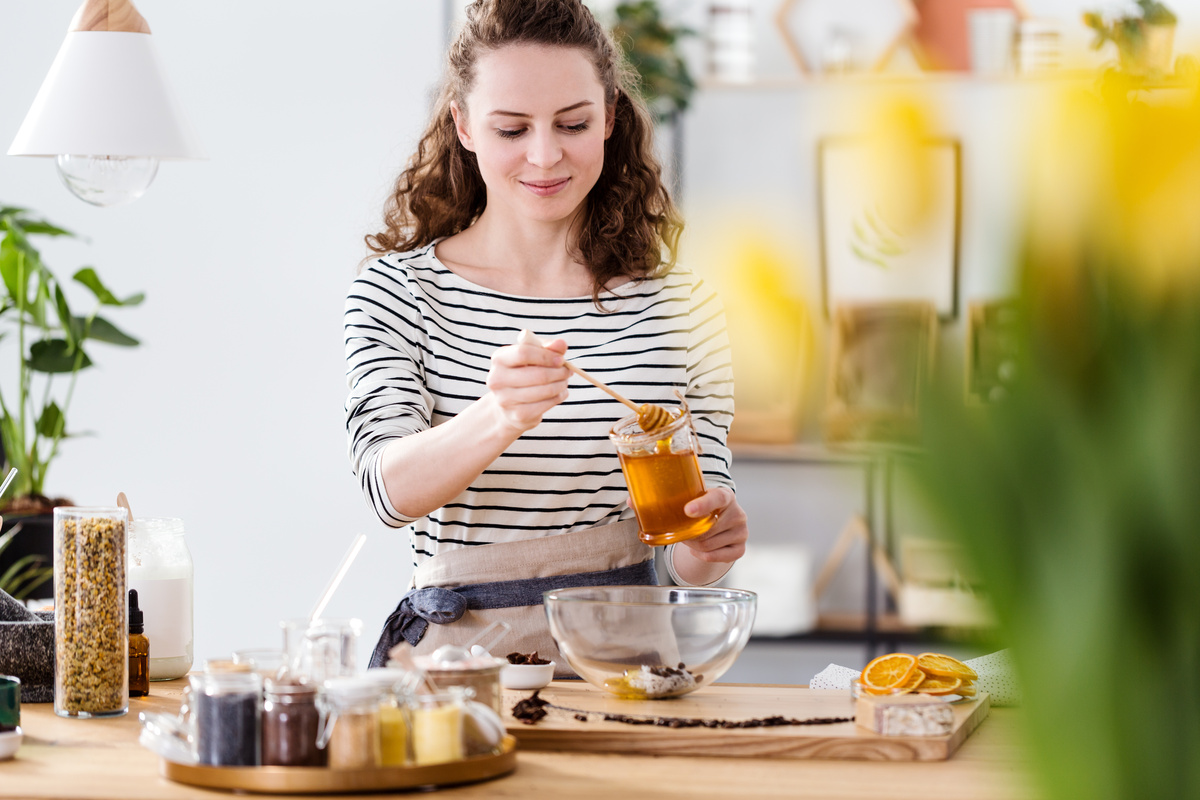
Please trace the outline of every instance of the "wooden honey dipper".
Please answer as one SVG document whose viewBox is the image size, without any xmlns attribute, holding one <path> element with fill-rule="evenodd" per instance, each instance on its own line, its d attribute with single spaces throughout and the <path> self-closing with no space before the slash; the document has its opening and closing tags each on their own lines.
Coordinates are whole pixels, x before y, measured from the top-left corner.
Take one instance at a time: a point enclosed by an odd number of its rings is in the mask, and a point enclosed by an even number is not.
<svg viewBox="0 0 1200 800">
<path fill-rule="evenodd" d="M 664 407 L 647 403 L 639 406 L 610 387 L 569 361 L 564 360 L 564 367 L 608 394 L 637 413 L 639 426 L 647 433 L 653 432 L 670 424 L 673 420 L 671 412 Z M 540 339 L 529 330 L 522 330 L 518 336 L 517 343 L 544 346 Z"/>
</svg>

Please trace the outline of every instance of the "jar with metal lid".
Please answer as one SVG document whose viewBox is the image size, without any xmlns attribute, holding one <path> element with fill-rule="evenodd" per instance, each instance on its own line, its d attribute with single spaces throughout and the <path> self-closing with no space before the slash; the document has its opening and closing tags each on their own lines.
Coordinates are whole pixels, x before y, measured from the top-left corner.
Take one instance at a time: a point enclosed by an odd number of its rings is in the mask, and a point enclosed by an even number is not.
<svg viewBox="0 0 1200 800">
<path fill-rule="evenodd" d="M 264 697 L 261 728 L 262 752 L 262 764 L 277 766 L 325 766 L 328 754 L 317 746 L 320 717 L 317 705 L 317 686 L 304 682 L 267 678 L 264 683 Z"/>
<path fill-rule="evenodd" d="M 183 520 L 176 518 L 151 518 L 139 517 L 129 522 L 128 570 L 129 588 L 137 590 L 145 622 L 145 634 L 150 642 L 149 676 L 152 681 L 175 679 L 187 674 L 193 663 L 193 603 L 194 565 L 186 542 Z"/>
<path fill-rule="evenodd" d="M 323 717 L 318 746 L 327 749 L 329 767 L 339 769 L 373 768 L 381 764 L 379 701 L 383 693 L 377 681 L 365 676 L 344 676 L 325 680 L 321 701 Z"/>
<path fill-rule="evenodd" d="M 188 700 L 195 727 L 194 735 L 197 759 L 200 764 L 219 766 L 257 766 L 260 762 L 260 738 L 262 681 L 257 674 L 249 672 L 206 672 L 189 675 L 190 695 Z"/>
<path fill-rule="evenodd" d="M 412 662 L 429 676 L 437 686 L 446 689 L 454 687 L 460 687 L 471 690 L 474 700 L 491 708 L 498 714 L 503 714 L 503 706 L 500 679 L 501 670 L 508 662 L 504 659 L 488 656 L 473 656 L 464 659 L 450 661 L 438 659 L 436 653 L 432 655 L 423 655 L 414 657 Z"/>
</svg>

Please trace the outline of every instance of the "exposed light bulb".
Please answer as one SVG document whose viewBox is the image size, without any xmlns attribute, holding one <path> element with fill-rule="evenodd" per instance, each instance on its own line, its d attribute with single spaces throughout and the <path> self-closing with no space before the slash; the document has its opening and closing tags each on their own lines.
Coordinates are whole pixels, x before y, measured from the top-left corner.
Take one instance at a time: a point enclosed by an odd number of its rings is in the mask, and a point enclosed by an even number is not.
<svg viewBox="0 0 1200 800">
<path fill-rule="evenodd" d="M 156 175 L 159 159 L 146 157 L 58 155 L 56 161 L 57 171 L 65 186 L 75 195 L 86 202 L 99 206 L 114 206 L 131 202 L 144 194 Z"/>
</svg>

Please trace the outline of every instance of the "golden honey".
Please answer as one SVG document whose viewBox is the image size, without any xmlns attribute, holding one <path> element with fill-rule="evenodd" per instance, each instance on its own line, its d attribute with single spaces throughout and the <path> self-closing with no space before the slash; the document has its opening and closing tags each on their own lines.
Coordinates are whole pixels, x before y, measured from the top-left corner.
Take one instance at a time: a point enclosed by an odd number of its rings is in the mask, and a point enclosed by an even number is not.
<svg viewBox="0 0 1200 800">
<path fill-rule="evenodd" d="M 697 458 L 694 450 L 672 451 L 670 438 L 659 441 L 652 452 L 641 450 L 626 452 L 619 449 L 619 456 L 631 498 L 631 503 L 639 523 L 639 538 L 651 546 L 665 545 L 693 538 L 707 532 L 715 520 L 713 515 L 700 518 L 690 517 L 684 513 L 684 505 L 705 493 L 705 487 Z"/>
</svg>

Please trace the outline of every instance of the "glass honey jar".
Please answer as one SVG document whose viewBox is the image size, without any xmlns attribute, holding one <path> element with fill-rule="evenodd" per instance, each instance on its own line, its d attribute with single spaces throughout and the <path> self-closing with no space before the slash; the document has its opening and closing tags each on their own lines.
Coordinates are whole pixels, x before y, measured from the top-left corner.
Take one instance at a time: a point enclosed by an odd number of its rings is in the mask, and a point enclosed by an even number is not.
<svg viewBox="0 0 1200 800">
<path fill-rule="evenodd" d="M 652 546 L 666 545 L 697 537 L 708 531 L 716 520 L 715 513 L 695 519 L 684 513 L 684 505 L 704 494 L 705 486 L 698 460 L 700 450 L 697 436 L 686 402 L 673 411 L 670 424 L 648 432 L 642 429 L 635 414 L 620 420 L 610 432 L 610 440 L 615 444 L 630 495 L 630 503 L 634 510 L 639 524 L 639 539 Z"/>
</svg>

